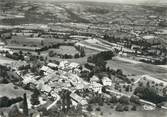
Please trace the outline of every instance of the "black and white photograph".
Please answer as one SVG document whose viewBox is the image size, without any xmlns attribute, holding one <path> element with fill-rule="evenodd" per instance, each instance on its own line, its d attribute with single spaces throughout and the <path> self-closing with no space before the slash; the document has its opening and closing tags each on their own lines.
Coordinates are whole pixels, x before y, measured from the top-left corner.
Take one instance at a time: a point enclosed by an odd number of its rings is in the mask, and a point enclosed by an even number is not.
<svg viewBox="0 0 167 117">
<path fill-rule="evenodd" d="M 167 0 L 0 0 L 0 117 L 167 117 Z"/>
</svg>

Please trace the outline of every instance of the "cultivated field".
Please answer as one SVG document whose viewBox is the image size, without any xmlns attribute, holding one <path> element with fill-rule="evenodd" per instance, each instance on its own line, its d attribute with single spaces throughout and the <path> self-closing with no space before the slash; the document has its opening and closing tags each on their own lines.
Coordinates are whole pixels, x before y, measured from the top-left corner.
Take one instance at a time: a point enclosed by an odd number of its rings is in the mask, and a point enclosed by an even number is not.
<svg viewBox="0 0 167 117">
<path fill-rule="evenodd" d="M 57 49 L 51 49 L 48 51 L 54 51 L 55 53 L 65 55 L 65 54 L 70 55 L 74 55 L 78 53 L 78 51 L 74 48 L 76 47 L 70 46 L 61 46 Z"/>
<path fill-rule="evenodd" d="M 167 73 L 166 75 L 167 69 L 159 67 L 160 66 L 150 65 L 152 64 L 140 63 L 136 64 L 135 62 L 135 64 L 133 63 L 122 61 L 115 58 L 112 59 L 114 60 L 109 60 L 107 64 L 107 66 L 108 66 L 114 69 L 122 69 L 124 73 L 124 74 L 129 75 L 141 75 L 148 74 L 152 76 L 159 76 L 156 78 L 162 79 L 167 78 Z"/>
<path fill-rule="evenodd" d="M 21 36 L 15 36 L 17 37 L 12 37 L 12 39 L 7 42 L 10 47 L 11 45 L 14 46 L 23 46 L 36 47 L 47 46 L 59 43 L 64 43 L 65 42 L 64 39 L 60 39 L 48 38 L 50 39 L 42 38 L 29 38 Z"/>
</svg>

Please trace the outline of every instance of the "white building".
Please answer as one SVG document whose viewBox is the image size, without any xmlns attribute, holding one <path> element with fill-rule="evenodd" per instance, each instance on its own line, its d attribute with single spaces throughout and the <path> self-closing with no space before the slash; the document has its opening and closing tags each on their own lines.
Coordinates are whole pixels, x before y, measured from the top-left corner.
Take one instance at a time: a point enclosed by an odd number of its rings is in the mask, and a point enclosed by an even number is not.
<svg viewBox="0 0 167 117">
<path fill-rule="evenodd" d="M 93 89 L 94 92 L 102 93 L 102 88 L 103 86 L 101 84 L 94 82 L 92 84 L 91 82 L 90 88 Z"/>
<path fill-rule="evenodd" d="M 98 82 L 99 80 L 99 78 L 98 77 L 94 75 L 90 80 L 91 83 Z"/>
<path fill-rule="evenodd" d="M 48 75 L 53 73 L 55 71 L 50 68 L 46 66 L 41 66 L 43 67 L 39 70 L 44 71 L 45 75 Z"/>
<path fill-rule="evenodd" d="M 67 61 L 61 61 L 58 67 L 60 68 L 58 69 L 62 69 L 62 70 L 66 68 L 69 64 L 69 62 Z"/>
<path fill-rule="evenodd" d="M 75 93 L 71 93 L 70 96 L 71 98 L 82 105 L 87 105 L 88 103 L 86 100 Z"/>
<path fill-rule="evenodd" d="M 58 65 L 54 63 L 48 63 L 48 65 L 49 67 L 54 69 L 58 68 Z"/>
<path fill-rule="evenodd" d="M 111 86 L 112 84 L 112 80 L 111 80 L 107 77 L 103 77 L 102 82 L 104 86 Z"/>
</svg>

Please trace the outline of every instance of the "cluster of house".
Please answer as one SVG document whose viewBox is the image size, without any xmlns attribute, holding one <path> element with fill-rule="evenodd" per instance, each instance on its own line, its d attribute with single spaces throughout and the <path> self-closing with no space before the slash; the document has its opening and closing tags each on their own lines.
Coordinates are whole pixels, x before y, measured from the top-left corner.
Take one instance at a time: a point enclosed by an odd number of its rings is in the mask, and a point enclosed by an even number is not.
<svg viewBox="0 0 167 117">
<path fill-rule="evenodd" d="M 112 80 L 107 77 L 103 77 L 102 79 L 102 83 L 99 83 L 99 79 L 97 76 L 93 76 L 89 82 L 84 81 L 79 75 L 81 71 L 80 66 L 81 68 L 80 64 L 74 62 L 62 61 L 58 64 L 60 65 L 53 63 L 48 63 L 47 65 L 43 65 L 40 69 L 43 73 L 43 75 L 41 76 L 34 75 L 33 73 L 29 72 L 25 73 L 27 74 L 22 75 L 20 70 L 19 69 L 18 70 L 19 66 L 24 66 L 28 65 L 26 63 L 21 61 L 16 61 L 18 62 L 14 62 L 8 65 L 9 66 L 12 68 L 14 73 L 12 73 L 18 76 L 11 76 L 14 77 L 18 77 L 22 79 L 20 81 L 25 85 L 30 84 L 34 86 L 37 89 L 45 94 L 45 95 L 50 96 L 57 102 L 57 99 L 60 99 L 59 92 L 63 90 L 64 89 L 69 90 L 71 93 L 72 103 L 74 106 L 78 104 L 84 105 L 88 104 L 87 100 L 76 93 L 74 93 L 78 90 L 81 90 L 79 91 L 86 89 L 90 90 L 94 92 L 102 93 L 102 87 L 105 86 L 111 86 L 112 84 Z"/>
</svg>

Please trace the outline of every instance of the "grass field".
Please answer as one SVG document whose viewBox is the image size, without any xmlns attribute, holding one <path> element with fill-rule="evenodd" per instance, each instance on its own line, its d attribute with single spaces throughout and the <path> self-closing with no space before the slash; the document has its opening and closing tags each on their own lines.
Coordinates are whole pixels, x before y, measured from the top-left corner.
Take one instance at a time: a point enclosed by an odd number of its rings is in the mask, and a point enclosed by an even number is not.
<svg viewBox="0 0 167 117">
<path fill-rule="evenodd" d="M 25 90 L 19 87 L 18 86 L 16 90 L 14 87 L 16 87 L 11 83 L 7 84 L 0 84 L 0 97 L 7 96 L 9 98 L 23 97 L 23 94 L 26 93 L 27 95 L 27 97 L 28 107 L 31 108 L 30 98 L 32 93 L 33 92 L 31 92 L 27 90 Z"/>
<path fill-rule="evenodd" d="M 23 88 L 19 88 L 15 89 L 13 84 L 9 83 L 10 84 L 0 84 L 0 97 L 5 96 L 6 96 L 10 98 L 14 98 L 20 96 L 22 97 L 24 93 L 26 93 L 28 97 L 31 93 L 32 92 L 22 89 Z"/>
<path fill-rule="evenodd" d="M 65 42 L 64 39 L 59 39 L 49 38 L 45 39 L 47 38 L 29 38 L 25 36 L 13 36 L 12 39 L 8 40 L 8 42 L 7 42 L 10 47 L 10 45 L 19 46 L 25 46 L 36 47 L 47 46 L 59 43 L 63 43 Z"/>
<path fill-rule="evenodd" d="M 148 74 L 152 76 L 157 76 L 157 78 L 162 79 L 167 78 L 167 69 L 154 65 L 143 63 L 141 63 L 135 64 L 123 61 L 115 59 L 114 57 L 113 60 L 109 60 L 107 64 L 107 66 L 108 66 L 116 70 L 117 69 L 122 69 L 124 74 L 129 75 L 141 75 Z"/>
<path fill-rule="evenodd" d="M 97 54 L 99 52 L 94 50 L 88 49 L 85 48 L 85 50 L 84 48 L 86 56 L 84 57 L 79 58 L 67 59 L 63 59 L 56 57 L 49 57 L 50 60 L 56 60 L 61 61 L 66 60 L 70 62 L 76 62 L 82 64 L 88 63 L 87 62 L 87 58 L 92 55 L 95 54 Z M 47 54 L 47 52 L 42 53 L 44 52 L 41 53 L 46 56 Z"/>
<path fill-rule="evenodd" d="M 0 64 L 8 64 L 15 61 L 15 60 L 10 59 L 6 57 L 0 55 Z"/>
<path fill-rule="evenodd" d="M 61 46 L 57 49 L 51 49 L 48 51 L 52 51 L 58 54 L 59 54 L 66 55 L 64 54 L 70 55 L 74 55 L 78 53 L 80 53 L 74 48 L 76 47 L 70 46 Z"/>
</svg>

